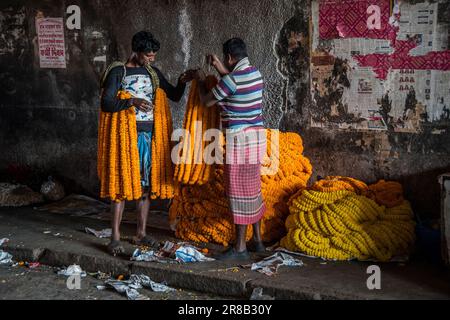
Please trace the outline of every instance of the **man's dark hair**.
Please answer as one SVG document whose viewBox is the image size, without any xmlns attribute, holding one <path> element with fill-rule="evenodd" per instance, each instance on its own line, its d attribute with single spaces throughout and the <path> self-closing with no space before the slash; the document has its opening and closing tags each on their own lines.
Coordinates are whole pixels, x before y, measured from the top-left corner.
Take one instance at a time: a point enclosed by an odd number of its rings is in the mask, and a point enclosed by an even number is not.
<svg viewBox="0 0 450 320">
<path fill-rule="evenodd" d="M 232 38 L 224 43 L 223 46 L 223 52 L 224 56 L 231 55 L 232 58 L 238 60 L 248 57 L 247 51 L 247 47 L 245 43 L 242 39 L 238 38 Z"/>
<path fill-rule="evenodd" d="M 156 52 L 160 49 L 160 45 L 159 41 L 155 39 L 151 33 L 147 31 L 140 31 L 133 36 L 132 41 L 132 48 L 133 52 L 139 53 L 140 52 L 147 53 L 151 51 Z"/>
</svg>

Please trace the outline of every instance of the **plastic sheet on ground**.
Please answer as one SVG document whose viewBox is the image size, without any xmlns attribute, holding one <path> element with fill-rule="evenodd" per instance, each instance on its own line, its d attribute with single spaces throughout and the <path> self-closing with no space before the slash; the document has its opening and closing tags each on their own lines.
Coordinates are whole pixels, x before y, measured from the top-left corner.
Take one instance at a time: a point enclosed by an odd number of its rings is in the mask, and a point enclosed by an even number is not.
<svg viewBox="0 0 450 320">
<path fill-rule="evenodd" d="M 69 277 L 69 276 L 80 275 L 81 277 L 85 277 L 87 276 L 86 272 L 82 270 L 82 268 L 78 265 L 72 265 L 67 268 L 59 271 L 58 271 L 57 275 L 61 275 Z"/>
<path fill-rule="evenodd" d="M 214 261 L 215 259 L 207 257 L 198 250 L 198 248 L 186 243 L 180 243 L 176 244 L 172 242 L 167 241 L 162 248 L 157 251 L 144 251 L 140 249 L 136 249 L 132 255 L 131 260 L 136 261 L 152 262 L 165 263 L 184 263 L 205 262 Z"/>
<path fill-rule="evenodd" d="M 0 265 L 10 265 L 14 262 L 12 260 L 13 256 L 10 254 L 2 250 L 0 250 Z M 1 239 L 0 240 L 0 247 L 9 241 L 9 239 L 5 238 Z"/>
<path fill-rule="evenodd" d="M 85 229 L 86 233 L 91 234 L 98 238 L 110 238 L 112 234 L 112 229 L 105 229 L 98 231 L 94 229 L 86 227 Z"/>
<path fill-rule="evenodd" d="M 277 273 L 280 266 L 298 267 L 302 267 L 304 265 L 302 261 L 295 258 L 285 253 L 281 252 L 278 252 L 271 256 L 257 263 L 253 263 L 250 267 L 252 271 L 257 271 L 266 275 L 271 276 L 275 275 Z"/>
<path fill-rule="evenodd" d="M 165 293 L 177 291 L 163 284 L 157 283 L 151 280 L 148 276 L 144 275 L 131 275 L 130 280 L 114 280 L 112 279 L 105 281 L 105 286 L 98 286 L 97 288 L 102 291 L 106 287 L 110 287 L 117 291 L 118 293 L 125 294 L 129 300 L 150 300 L 147 296 L 140 294 L 138 290 L 144 288 L 150 289 L 155 292 Z"/>
</svg>

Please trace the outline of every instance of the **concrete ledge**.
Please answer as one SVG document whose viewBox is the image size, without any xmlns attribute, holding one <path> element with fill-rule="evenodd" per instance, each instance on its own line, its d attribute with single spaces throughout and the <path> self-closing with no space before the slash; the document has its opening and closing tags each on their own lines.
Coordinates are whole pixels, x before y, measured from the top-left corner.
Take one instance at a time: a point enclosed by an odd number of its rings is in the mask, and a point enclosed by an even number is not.
<svg viewBox="0 0 450 320">
<path fill-rule="evenodd" d="M 29 248 L 21 247 L 5 246 L 4 249 L 7 252 L 13 255 L 13 259 L 17 261 L 38 262 L 40 262 L 40 260 L 44 254 L 45 250 L 46 249 L 38 248 Z"/>
<path fill-rule="evenodd" d="M 215 277 L 209 274 L 202 274 L 191 270 L 187 270 L 188 266 L 171 266 L 169 268 L 156 264 L 135 263 L 131 265 L 132 274 L 146 274 L 155 281 L 160 282 L 165 282 L 170 286 L 190 290 L 214 294 L 222 296 L 229 296 L 243 298 L 247 297 L 246 279 L 238 279 L 230 277 Z"/>
</svg>

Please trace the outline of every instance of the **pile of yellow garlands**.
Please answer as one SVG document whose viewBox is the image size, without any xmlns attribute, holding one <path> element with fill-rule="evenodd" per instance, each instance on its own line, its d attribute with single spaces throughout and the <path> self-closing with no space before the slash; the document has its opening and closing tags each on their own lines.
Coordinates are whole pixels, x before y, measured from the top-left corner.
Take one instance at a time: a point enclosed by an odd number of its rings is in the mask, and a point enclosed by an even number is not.
<svg viewBox="0 0 450 320">
<path fill-rule="evenodd" d="M 281 240 L 281 246 L 289 250 L 303 253 L 312 256 L 333 260 L 346 260 L 355 259 L 362 260 L 375 259 L 381 261 L 388 261 L 397 255 L 408 254 L 415 240 L 415 226 L 413 214 L 410 204 L 404 200 L 402 186 L 396 182 L 387 182 L 382 180 L 375 184 L 368 187 L 364 182 L 345 177 L 328 177 L 316 183 L 312 188 L 299 191 L 289 202 L 291 215 L 286 219 L 286 227 L 288 234 Z"/>
<path fill-rule="evenodd" d="M 207 130 L 214 128 L 218 128 L 220 120 L 218 106 L 207 107 L 202 104 L 198 92 L 198 85 L 196 79 L 192 82 L 184 119 L 183 128 L 187 134 L 182 141 L 182 155 L 179 154 L 181 164 L 176 165 L 175 172 L 175 179 L 180 183 L 194 185 L 202 185 L 208 182 L 213 177 L 214 166 L 206 164 L 203 157 L 206 145 L 206 142 L 203 136 Z M 212 89 L 217 83 L 216 77 L 209 75 L 206 79 L 206 85 L 208 90 Z"/>
<path fill-rule="evenodd" d="M 142 196 L 142 190 L 141 186 L 139 154 L 137 146 L 137 134 L 135 108 L 131 108 L 117 113 L 100 112 L 98 143 L 98 158 L 97 167 L 101 190 L 100 194 L 101 198 L 108 198 L 114 201 L 126 201 L 139 200 Z M 173 130 L 171 113 L 166 94 L 159 87 L 156 91 L 154 109 L 155 128 L 152 140 L 152 151 L 151 198 L 170 199 L 174 197 L 174 170 L 171 158 L 171 134 Z M 118 98 L 123 100 L 132 98 L 130 93 L 123 91 L 118 91 Z"/>
<path fill-rule="evenodd" d="M 285 233 L 284 224 L 286 218 L 289 214 L 287 203 L 290 197 L 300 189 L 305 188 L 312 173 L 312 167 L 308 159 L 302 155 L 303 146 L 301 137 L 294 133 L 281 133 L 277 130 L 267 130 L 268 150 L 264 167 L 269 168 L 279 168 L 275 175 L 262 176 L 262 191 L 267 209 L 262 221 L 262 237 L 264 241 L 271 241 L 280 239 Z M 176 236 L 182 239 L 205 243 L 212 242 L 227 246 L 235 237 L 233 219 L 229 212 L 228 203 L 225 193 L 222 166 L 216 166 L 213 179 L 204 185 L 184 185 L 180 187 L 180 194 L 175 196 L 169 214 L 171 225 L 176 231 Z M 252 230 L 250 226 L 247 233 L 247 241 L 252 237 Z"/>
</svg>

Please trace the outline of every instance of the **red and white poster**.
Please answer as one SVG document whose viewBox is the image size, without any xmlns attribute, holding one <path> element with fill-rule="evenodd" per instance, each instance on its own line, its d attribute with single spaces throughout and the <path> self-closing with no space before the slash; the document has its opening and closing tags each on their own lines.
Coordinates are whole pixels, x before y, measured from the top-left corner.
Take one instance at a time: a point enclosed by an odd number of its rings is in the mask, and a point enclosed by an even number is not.
<svg viewBox="0 0 450 320">
<path fill-rule="evenodd" d="M 64 35 L 64 25 L 63 18 L 44 18 L 36 20 L 36 29 L 38 37 L 40 64 L 40 68 L 66 68 L 65 40 Z"/>
<path fill-rule="evenodd" d="M 388 39 L 395 40 L 397 30 L 390 23 L 390 19 L 392 15 L 391 8 L 391 0 L 320 0 L 319 24 L 320 32 L 320 38 L 325 39 L 354 38 Z"/>
</svg>

